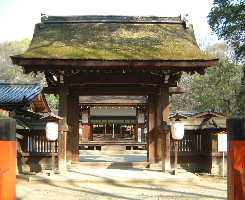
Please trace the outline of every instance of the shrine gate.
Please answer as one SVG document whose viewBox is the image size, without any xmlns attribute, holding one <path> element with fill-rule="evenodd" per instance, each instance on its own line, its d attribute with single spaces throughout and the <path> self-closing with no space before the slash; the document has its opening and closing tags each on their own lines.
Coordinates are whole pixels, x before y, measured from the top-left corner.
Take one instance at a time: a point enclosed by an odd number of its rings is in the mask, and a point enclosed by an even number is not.
<svg viewBox="0 0 245 200">
<path fill-rule="evenodd" d="M 68 163 L 79 161 L 79 102 L 79 96 L 146 96 L 148 107 L 148 154 L 150 163 L 161 163 L 164 170 L 170 170 L 170 140 L 169 117 L 169 93 L 179 93 L 178 83 L 183 72 L 204 74 L 205 68 L 217 65 L 217 58 L 208 55 L 199 49 L 194 34 L 193 27 L 180 17 L 141 17 L 119 16 L 49 16 L 43 15 L 40 23 L 36 24 L 34 34 L 29 48 L 24 54 L 11 57 L 13 63 L 23 67 L 24 73 L 36 73 L 41 72 L 45 74 L 47 85 L 44 92 L 59 94 L 59 116 L 63 118 L 59 123 L 59 142 L 58 161 L 59 169 L 65 169 Z"/>
</svg>

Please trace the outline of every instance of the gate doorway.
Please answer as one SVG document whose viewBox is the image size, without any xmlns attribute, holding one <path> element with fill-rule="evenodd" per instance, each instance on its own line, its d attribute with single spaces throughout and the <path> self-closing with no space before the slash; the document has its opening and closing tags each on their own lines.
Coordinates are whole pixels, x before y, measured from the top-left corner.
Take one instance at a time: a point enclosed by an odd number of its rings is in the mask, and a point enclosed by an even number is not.
<svg viewBox="0 0 245 200">
<path fill-rule="evenodd" d="M 85 96 L 78 98 L 81 106 L 81 118 L 79 121 L 79 132 L 80 138 L 79 142 L 80 150 L 80 161 L 85 162 L 147 162 L 147 141 L 146 137 L 147 129 L 147 97 L 141 96 L 132 96 L 128 97 L 122 96 L 99 96 L 95 97 L 91 96 Z"/>
</svg>

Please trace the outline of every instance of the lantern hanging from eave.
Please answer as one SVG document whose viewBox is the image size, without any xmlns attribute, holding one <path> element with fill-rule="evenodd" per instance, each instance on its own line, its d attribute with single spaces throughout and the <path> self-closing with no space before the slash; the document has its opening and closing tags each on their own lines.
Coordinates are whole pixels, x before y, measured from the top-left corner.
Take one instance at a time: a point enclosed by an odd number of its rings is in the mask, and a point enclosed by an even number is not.
<svg viewBox="0 0 245 200">
<path fill-rule="evenodd" d="M 171 130 L 172 138 L 175 140 L 179 140 L 183 139 L 184 135 L 184 124 L 180 121 L 176 121 L 174 122 L 173 122 L 171 126 Z"/>
<path fill-rule="evenodd" d="M 89 114 L 87 110 L 85 111 L 83 111 L 82 114 L 82 124 L 88 124 L 89 122 Z"/>
<path fill-rule="evenodd" d="M 46 139 L 50 141 L 54 141 L 58 139 L 58 123 L 54 122 L 47 122 L 46 125 Z"/>
<path fill-rule="evenodd" d="M 145 122 L 145 113 L 143 112 L 138 112 L 137 116 L 137 120 L 138 124 L 144 124 Z"/>
</svg>

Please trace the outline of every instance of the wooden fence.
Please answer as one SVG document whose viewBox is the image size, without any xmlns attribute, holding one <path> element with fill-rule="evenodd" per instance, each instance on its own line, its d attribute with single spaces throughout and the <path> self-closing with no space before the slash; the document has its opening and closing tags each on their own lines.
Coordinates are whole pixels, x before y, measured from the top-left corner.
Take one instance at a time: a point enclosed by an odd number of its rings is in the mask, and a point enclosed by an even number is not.
<svg viewBox="0 0 245 200">
<path fill-rule="evenodd" d="M 183 139 L 179 141 L 177 141 L 178 145 L 178 151 L 179 153 L 183 152 L 198 153 L 207 153 L 212 152 L 211 142 L 211 135 L 209 134 L 202 133 L 199 131 L 185 131 L 185 135 Z M 175 151 L 174 150 L 174 144 L 172 138 L 171 140 L 171 152 Z"/>
<path fill-rule="evenodd" d="M 212 152 L 211 143 L 211 136 L 210 134 L 206 134 L 195 131 L 186 131 L 183 140 L 179 141 L 178 142 L 178 151 L 179 153 L 183 152 L 188 153 L 207 153 Z M 51 142 L 46 140 L 46 137 L 44 132 L 38 132 L 34 134 L 32 133 L 25 133 L 24 136 L 22 143 L 22 151 L 28 153 L 51 153 Z M 58 150 L 58 141 L 55 141 L 55 151 L 57 154 Z M 174 150 L 174 146 L 172 138 L 171 140 L 171 149 L 172 153 Z"/>
<path fill-rule="evenodd" d="M 22 145 L 22 151 L 26 153 L 51 153 L 52 151 L 52 145 L 51 147 L 52 142 L 47 140 L 45 134 L 45 132 L 39 132 L 34 134 L 28 133 L 30 134 L 24 134 L 24 136 L 23 141 L 21 147 Z M 53 143 L 55 143 L 55 153 L 59 152 L 58 151 L 58 142 L 57 140 Z"/>
</svg>

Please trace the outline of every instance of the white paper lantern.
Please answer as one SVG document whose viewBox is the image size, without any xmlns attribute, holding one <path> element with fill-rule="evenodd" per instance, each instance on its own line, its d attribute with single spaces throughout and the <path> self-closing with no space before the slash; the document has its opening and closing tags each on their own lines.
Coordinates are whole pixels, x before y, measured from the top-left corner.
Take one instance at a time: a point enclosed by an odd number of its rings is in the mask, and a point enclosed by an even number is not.
<svg viewBox="0 0 245 200">
<path fill-rule="evenodd" d="M 58 139 L 58 123 L 54 122 L 47 122 L 46 125 L 46 139 L 50 141 L 54 141 Z"/>
<path fill-rule="evenodd" d="M 138 120 L 138 124 L 143 124 L 145 121 L 145 117 L 144 113 L 138 113 L 138 117 L 137 115 Z"/>
<path fill-rule="evenodd" d="M 180 121 L 175 121 L 171 126 L 171 130 L 172 138 L 176 140 L 180 140 L 183 139 L 184 135 L 184 124 Z"/>
<path fill-rule="evenodd" d="M 84 124 L 88 124 L 89 122 L 89 116 L 87 112 L 83 112 L 82 115 L 82 123 Z"/>
</svg>

